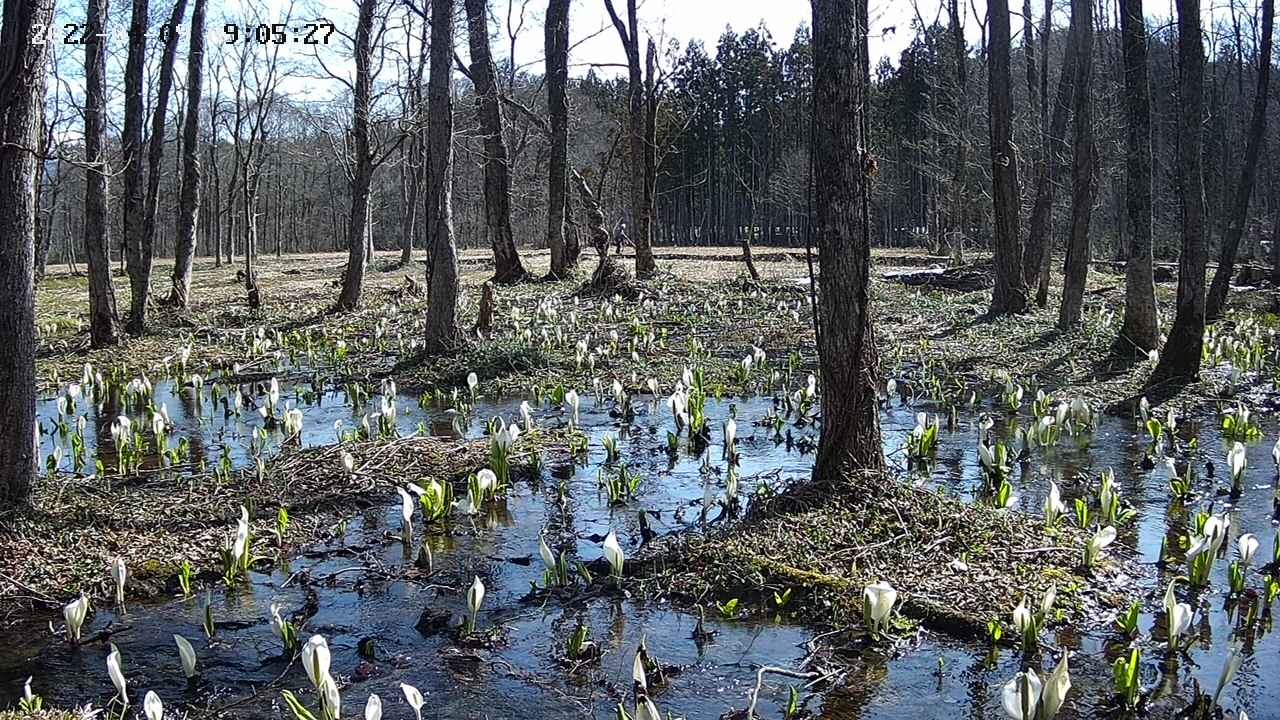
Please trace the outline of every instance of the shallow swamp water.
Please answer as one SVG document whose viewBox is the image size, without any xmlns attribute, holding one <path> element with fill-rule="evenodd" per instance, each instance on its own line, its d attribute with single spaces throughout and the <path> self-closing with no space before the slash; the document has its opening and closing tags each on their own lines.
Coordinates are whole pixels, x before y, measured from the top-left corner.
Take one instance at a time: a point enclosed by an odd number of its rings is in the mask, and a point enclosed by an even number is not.
<svg viewBox="0 0 1280 720">
<path fill-rule="evenodd" d="M 614 403 L 584 396 L 578 426 L 589 435 L 589 459 L 572 464 L 547 459 L 539 479 L 516 482 L 504 503 L 473 520 L 455 520 L 450 534 L 432 534 L 435 574 L 413 573 L 414 551 L 397 540 L 401 524 L 398 498 L 349 517 L 343 536 L 303 550 L 231 591 L 218 584 L 189 598 L 130 603 L 125 610 L 97 607 L 83 631 L 86 638 L 106 630 L 121 653 L 135 713 L 146 690 L 155 690 L 170 708 L 186 706 L 193 717 L 288 718 L 279 690 L 292 689 L 312 708 L 316 700 L 302 667 L 285 659 L 268 621 L 271 602 L 291 611 L 311 602 L 317 604 L 301 635 L 323 634 L 333 652 L 332 669 L 342 687 L 344 716 L 358 716 L 370 692 L 381 695 L 389 718 L 413 717 L 399 690 L 400 682 L 417 686 L 426 699 L 424 716 L 436 718 L 540 718 L 611 717 L 616 702 L 629 697 L 632 657 L 642 637 L 656 659 L 679 670 L 654 697 L 661 709 L 677 717 L 710 718 L 745 708 L 760 665 L 794 667 L 805 658 L 814 632 L 768 610 L 742 607 L 736 619 L 719 618 L 713 602 L 705 617 L 713 639 L 695 643 L 696 614 L 619 595 L 591 593 L 568 600 L 528 599 L 531 582 L 540 582 L 539 535 L 587 563 L 600 558 L 602 538 L 613 529 L 630 557 L 639 545 L 641 511 L 656 534 L 692 530 L 718 519 L 724 489 L 722 423 L 731 413 L 737 418 L 741 497 L 748 502 L 761 483 L 774 490 L 809 474 L 817 428 L 788 426 L 781 437 L 758 422 L 774 407 L 771 397 L 728 398 L 707 402 L 712 443 L 702 456 L 665 452 L 672 416 L 660 398 L 633 397 L 634 419 L 624 424 L 610 413 Z M 1195 509 L 1231 510 L 1225 555 L 1234 559 L 1237 535 L 1252 531 L 1268 559 L 1277 529 L 1272 516 L 1276 472 L 1270 454 L 1278 424 L 1263 422 L 1264 437 L 1248 445 L 1249 468 L 1243 494 L 1234 502 L 1215 492 L 1225 484 L 1224 444 L 1214 416 L 1188 417 L 1178 424 L 1183 441 L 1196 440 L 1197 499 L 1172 510 L 1164 464 L 1142 469 L 1147 438 L 1132 419 L 1103 416 L 1085 441 L 1066 437 L 1013 469 L 1018 509 L 1038 516 L 1051 480 L 1058 482 L 1068 505 L 1111 467 L 1123 496 L 1137 513 L 1109 552 L 1134 556 L 1144 570 L 1122 592 L 1142 602 L 1143 688 L 1157 688 L 1156 707 L 1177 708 L 1189 698 L 1194 683 L 1213 691 L 1237 620 L 1226 601 L 1228 558 L 1215 562 L 1210 588 L 1194 594 L 1202 602 L 1188 659 L 1164 666 L 1150 638 L 1166 583 L 1186 566 L 1156 567 L 1164 538 L 1176 538 Z M 798 679 L 766 675 L 756 712 L 762 717 L 781 718 L 792 685 L 813 715 L 837 718 L 1001 717 L 999 688 L 1021 668 L 1021 653 L 923 632 L 891 650 L 858 651 L 838 684 L 820 684 L 811 695 Z M 17 703 L 25 680 L 53 706 L 107 705 L 115 694 L 107 674 L 105 641 L 70 647 L 42 618 L 0 630 L 0 708 Z M 894 398 L 881 412 L 886 454 L 903 477 L 979 502 L 978 409 L 962 415 L 954 429 L 942 429 L 934 464 L 909 470 L 904 443 L 918 412 L 934 408 Z M 249 440 L 262 421 L 251 409 L 238 416 L 167 382 L 157 385 L 155 402 L 170 407 L 173 441 L 186 437 L 194 463 L 250 465 Z M 1280 640 L 1262 630 L 1245 645 L 1245 661 L 1222 697 L 1223 707 L 1249 710 L 1254 718 L 1280 716 Z M 465 424 L 447 410 L 402 395 L 398 401 L 398 431 L 482 437 L 485 417 L 519 418 L 520 400 L 480 400 Z M 312 392 L 297 385 L 281 393 L 304 411 L 303 445 L 334 444 L 336 420 L 349 431 L 376 402 L 350 402 L 343 389 Z M 479 625 L 502 628 L 492 648 L 459 648 L 445 627 L 461 621 L 467 577 L 482 576 L 488 589 Z M 1058 626 L 1044 635 L 1046 645 L 1105 660 L 1117 653 L 1105 616 L 1086 631 Z M 598 484 L 606 434 L 619 436 L 619 461 L 641 479 L 633 500 L 612 507 Z M 1061 717 L 1095 717 L 1109 703 L 1109 680 L 1078 678 Z M 112 465 L 110 424 L 118 412 L 112 407 L 87 410 L 86 455 Z M 604 651 L 598 663 L 572 667 L 563 660 L 564 642 L 580 621 Z M 199 685 L 186 685 L 172 637 L 175 632 L 195 643 L 201 671 Z M 533 418 L 539 426 L 562 426 L 568 419 L 563 407 L 535 404 Z M 47 429 L 58 416 L 56 400 L 42 401 L 38 415 Z M 1010 417 L 989 408 L 999 437 L 1012 436 Z M 200 625 L 208 602 L 219 631 L 207 642 Z M 47 432 L 42 452 L 47 457 L 61 440 Z M 61 454 L 60 470 L 73 471 L 69 449 Z M 1256 562 L 1247 587 L 1261 588 Z M 1217 479 L 1204 477 L 1209 460 L 1218 467 Z M 373 640 L 372 657 L 360 645 Z M 419 630 L 425 610 L 432 621 Z"/>
</svg>

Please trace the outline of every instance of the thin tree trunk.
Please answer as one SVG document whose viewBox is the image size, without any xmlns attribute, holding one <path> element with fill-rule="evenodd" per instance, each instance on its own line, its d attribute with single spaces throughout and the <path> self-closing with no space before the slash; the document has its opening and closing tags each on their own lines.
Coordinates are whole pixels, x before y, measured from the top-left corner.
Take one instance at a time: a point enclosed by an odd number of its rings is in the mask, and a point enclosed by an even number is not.
<svg viewBox="0 0 1280 720">
<path fill-rule="evenodd" d="M 1142 0 L 1120 0 L 1127 117 L 1126 160 L 1126 208 L 1130 228 L 1126 268 L 1126 288 L 1124 318 L 1120 335 L 1142 353 L 1158 348 L 1159 325 L 1153 273 L 1152 202 L 1152 156 L 1150 122 L 1150 95 L 1148 73 L 1147 35 Z"/>
<path fill-rule="evenodd" d="M 1029 286 L 1039 280 L 1036 302 L 1042 308 L 1047 304 L 1048 269 L 1051 253 L 1053 230 L 1053 211 L 1055 191 L 1054 178 L 1058 175 L 1061 162 L 1066 150 L 1065 133 L 1072 103 L 1077 72 L 1077 45 L 1074 39 L 1074 29 L 1070 27 L 1054 102 L 1052 118 L 1048 126 L 1043 149 L 1044 154 L 1037 169 L 1035 198 L 1031 214 L 1027 246 L 1023 261 L 1024 282 Z"/>
<path fill-rule="evenodd" d="M 631 170 L 629 180 L 632 230 L 636 253 L 636 275 L 641 278 L 651 276 L 657 269 L 652 253 L 651 239 L 648 233 L 649 215 L 646 199 L 647 176 L 645 166 L 645 141 L 646 137 L 643 81 L 639 48 L 636 0 L 627 0 L 628 20 L 624 23 L 618 15 L 611 0 L 605 0 L 606 8 L 627 54 L 628 63 L 629 157 Z"/>
<path fill-rule="evenodd" d="M 35 299 L 34 270 L 37 158 L 29 151 L 39 143 L 48 49 L 48 42 L 36 43 L 30 40 L 49 26 L 53 11 L 53 0 L 4 0 L 0 38 L 0 300 L 6 309 L 0 313 L 0 334 L 5 344 L 0 359 L 0 449 L 0 510 L 12 510 L 26 505 L 38 461 L 36 445 Z"/>
<path fill-rule="evenodd" d="M 351 207 L 348 219 L 349 256 L 336 308 L 343 310 L 355 309 L 360 302 L 366 261 L 370 255 L 368 245 L 370 241 L 369 216 L 369 199 L 373 168 L 370 145 L 369 126 L 373 21 L 378 0 L 360 0 L 354 48 L 356 72 L 353 96 L 352 150 L 354 155 L 351 182 Z"/>
<path fill-rule="evenodd" d="M 83 111 L 85 122 L 86 185 L 84 219 L 84 233 L 89 279 L 91 344 L 94 348 L 112 345 L 117 342 L 115 326 L 117 316 L 114 289 L 112 285 L 109 251 L 108 200 L 107 189 L 109 170 L 103 149 L 105 102 L 105 19 L 107 15 L 107 0 L 87 0 L 87 23 L 91 32 L 86 37 L 85 105 Z"/>
<path fill-rule="evenodd" d="M 494 283 L 514 283 L 526 279 L 528 274 L 522 264 L 514 243 L 510 215 L 510 197 L 511 187 L 509 161 L 504 135 L 503 121 L 495 76 L 496 70 L 490 53 L 487 16 L 487 0 L 465 0 L 471 60 L 470 74 L 476 89 L 476 117 L 484 137 L 483 175 L 484 197 L 484 213 L 486 233 L 494 255 L 495 267 Z"/>
<path fill-rule="evenodd" d="M 1218 266 L 1208 293 L 1206 317 L 1213 320 L 1220 316 L 1226 301 L 1240 244 L 1248 218 L 1248 212 L 1256 175 L 1258 159 L 1265 136 L 1267 107 L 1270 81 L 1274 14 L 1274 0 L 1262 0 L 1262 38 L 1259 55 L 1258 81 L 1245 153 L 1243 158 L 1240 178 L 1234 193 L 1227 231 L 1222 244 Z"/>
<path fill-rule="evenodd" d="M 990 310 L 992 316 L 1024 312 L 1026 305 L 1026 285 L 1022 272 L 1022 245 L 1019 233 L 1020 198 L 1017 149 L 1013 141 L 1012 110 L 1012 81 L 1010 65 L 1010 18 L 1007 0 L 991 0 L 988 4 L 990 40 L 988 45 L 990 129 L 994 207 L 995 283 Z"/>
<path fill-rule="evenodd" d="M 1205 276 L 1207 261 L 1205 226 L 1206 209 L 1202 162 L 1203 78 L 1205 61 L 1199 0 L 1176 0 L 1179 34 L 1178 43 L 1179 112 L 1178 163 L 1179 187 L 1182 203 L 1182 249 L 1179 264 L 1179 280 L 1176 317 L 1159 362 L 1151 379 L 1153 383 L 1171 379 L 1194 380 L 1199 375 L 1205 322 Z"/>
<path fill-rule="evenodd" d="M 1071 225 L 1064 271 L 1064 288 L 1057 325 L 1062 329 L 1068 329 L 1080 323 L 1083 309 L 1083 299 L 1091 255 L 1090 248 L 1090 227 L 1095 189 L 1095 158 L 1096 152 L 1093 127 L 1092 92 L 1093 63 L 1092 58 L 1093 34 L 1092 0 L 1072 0 L 1073 25 L 1076 29 L 1072 40 L 1078 44 L 1077 57 L 1086 60 L 1076 64 L 1077 73 L 1074 97 Z"/>
<path fill-rule="evenodd" d="M 164 41 L 156 105 L 153 111 L 151 130 L 148 149 L 148 170 L 141 239 L 136 249 L 134 273 L 138 275 L 143 292 L 142 303 L 134 302 L 131 307 L 130 332 L 134 334 L 145 333 L 146 303 L 152 269 L 161 169 L 163 159 L 166 113 L 173 82 L 174 69 L 179 34 L 178 30 L 185 12 L 186 0 L 175 0 Z"/>
<path fill-rule="evenodd" d="M 870 249 L 867 231 L 866 192 L 863 160 L 864 105 L 867 96 L 866 35 L 866 0 L 813 0 L 814 99 L 813 104 L 813 158 L 816 224 L 814 234 L 821 259 L 819 316 L 820 332 L 819 347 L 823 425 L 814 471 L 815 480 L 834 481 L 850 470 L 882 471 L 884 464 L 878 413 L 876 384 L 879 370 L 870 311 Z"/>
<path fill-rule="evenodd" d="M 953 101 L 956 141 L 951 193 L 951 229 L 950 233 L 951 261 L 955 266 L 965 262 L 964 252 L 967 214 L 964 190 L 967 162 L 967 141 L 970 110 L 966 103 L 967 75 L 967 46 L 961 25 L 958 0 L 949 0 L 948 7 L 952 57 L 956 84 Z"/>
<path fill-rule="evenodd" d="M 131 301 L 125 330 L 132 335 L 143 334 L 150 273 L 150 258 L 144 249 L 145 202 L 143 146 L 145 102 L 143 97 L 144 65 L 147 46 L 149 0 L 133 0 L 124 83 L 125 95 L 122 146 L 124 168 L 123 187 L 123 221 L 122 246 L 131 288 Z"/>
<path fill-rule="evenodd" d="M 456 315 L 460 289 L 457 251 L 452 225 L 453 129 L 451 82 L 454 42 L 454 30 L 452 21 L 436 21 L 431 23 L 430 72 L 428 92 L 429 153 L 430 169 L 429 181 L 430 255 L 428 280 L 429 296 L 424 342 L 427 353 L 441 353 L 454 347 L 461 338 Z M 454 0 L 431 0 L 431 17 L 437 19 L 452 19 L 454 11 Z"/>
<path fill-rule="evenodd" d="M 567 155 L 568 126 L 567 79 L 568 75 L 567 66 L 569 38 L 569 14 L 570 0 L 549 0 L 544 29 L 549 123 L 551 132 L 548 168 L 548 216 L 547 243 L 551 256 L 550 278 L 563 278 L 569 276 L 576 262 L 571 262 L 566 251 L 566 219 L 568 166 Z"/>
<path fill-rule="evenodd" d="M 200 203 L 200 191 L 201 173 L 199 157 L 199 108 L 203 86 L 205 17 L 207 0 L 194 0 L 187 64 L 187 105 L 183 129 L 183 166 L 175 242 L 175 262 L 171 280 L 170 304 L 184 309 L 188 307 L 191 282 L 191 272 L 196 250 L 197 214 Z M 213 158 L 211 145 L 210 157 L 211 163 Z"/>
</svg>

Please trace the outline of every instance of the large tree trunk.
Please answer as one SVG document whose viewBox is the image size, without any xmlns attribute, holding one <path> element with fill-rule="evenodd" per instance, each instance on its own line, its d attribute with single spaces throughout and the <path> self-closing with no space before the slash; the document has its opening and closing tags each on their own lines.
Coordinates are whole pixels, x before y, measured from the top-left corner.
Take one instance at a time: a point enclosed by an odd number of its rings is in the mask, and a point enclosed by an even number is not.
<svg viewBox="0 0 1280 720">
<path fill-rule="evenodd" d="M 49 44 L 30 41 L 50 26 L 53 10 L 53 0 L 4 0 L 0 40 L 0 300 L 6 309 L 0 313 L 0 335 L 6 344 L 0 355 L 0 455 L 0 512 L 26 505 L 38 460 L 35 444 L 36 385 L 35 358 L 36 351 L 34 275 L 35 190 L 38 162 L 31 149 L 37 147 Z"/>
<path fill-rule="evenodd" d="M 569 14 L 570 0 L 549 0 L 544 27 L 550 140 L 548 171 L 548 216 L 547 243 L 551 256 L 550 278 L 564 278 L 570 274 L 575 263 L 571 263 L 567 253 L 565 231 L 567 195 L 567 141 L 568 137 L 567 68 L 569 37 Z"/>
<path fill-rule="evenodd" d="M 487 0 L 465 0 L 471 60 L 470 74 L 476 88 L 476 117 L 484 137 L 483 175 L 485 228 L 494 255 L 495 265 L 494 283 L 514 283 L 525 279 L 528 275 L 522 264 L 514 243 L 510 217 L 510 171 L 494 65 L 490 51 L 487 20 Z"/>
<path fill-rule="evenodd" d="M 1159 325 L 1153 275 L 1152 201 L 1152 156 L 1150 122 L 1150 100 L 1146 25 L 1142 0 L 1120 0 L 1127 120 L 1126 153 L 1126 204 L 1130 235 L 1126 267 L 1126 287 L 1124 319 L 1120 335 L 1142 353 L 1156 349 L 1159 343 Z"/>
<path fill-rule="evenodd" d="M 1055 192 L 1054 178 L 1060 174 L 1061 159 L 1066 152 L 1065 132 L 1074 96 L 1074 89 L 1077 70 L 1076 46 L 1073 29 L 1069 29 L 1067 41 L 1054 102 L 1052 118 L 1047 127 L 1042 157 L 1037 167 L 1035 194 L 1026 249 L 1023 260 L 1023 277 L 1027 286 L 1038 283 L 1036 302 L 1042 308 L 1047 305 L 1048 272 L 1053 232 L 1053 211 Z M 1041 82 L 1047 82 L 1047 63 Z M 1042 106 L 1042 126 L 1047 109 Z"/>
<path fill-rule="evenodd" d="M 459 340 L 460 333 L 456 315 L 460 288 L 457 251 L 452 225 L 453 129 L 451 82 L 454 45 L 453 13 L 455 0 L 431 0 L 432 19 L 447 19 L 431 23 L 430 72 L 428 93 L 429 155 L 430 168 L 428 193 L 430 225 L 430 261 L 428 267 L 429 302 L 424 341 L 427 353 L 440 353 L 453 347 Z"/>
<path fill-rule="evenodd" d="M 84 217 L 84 233 L 89 279 L 91 345 L 97 348 L 117 343 L 115 328 L 117 315 L 110 269 L 107 184 L 109 172 L 103 148 L 103 138 L 105 114 L 105 19 L 107 15 L 107 0 L 89 0 L 87 7 L 87 24 L 91 32 L 86 35 L 85 103 L 83 112 L 85 123 L 86 187 Z"/>
<path fill-rule="evenodd" d="M 130 332 L 137 335 L 145 332 L 146 300 L 151 274 L 161 171 L 164 147 L 167 106 L 172 87 L 180 25 L 185 12 L 186 0 L 175 0 L 168 26 L 168 33 L 163 38 L 164 42 L 156 102 L 153 113 L 148 149 L 148 171 L 141 240 L 138 247 L 134 271 L 138 274 L 144 292 L 141 305 L 134 301 L 131 307 Z"/>
<path fill-rule="evenodd" d="M 624 23 L 618 15 L 611 0 L 605 0 L 605 5 L 626 52 L 628 61 L 629 157 L 631 171 L 629 179 L 632 231 L 636 255 L 636 275 L 641 278 L 651 276 L 657 269 L 652 253 L 647 186 L 648 182 L 645 163 L 646 123 L 643 80 L 639 47 L 636 0 L 627 0 L 628 20 Z"/>
<path fill-rule="evenodd" d="M 1243 159 L 1240 178 L 1234 193 L 1227 231 L 1222 244 L 1218 266 L 1208 293 L 1206 315 L 1210 320 L 1219 317 L 1225 304 L 1240 244 L 1248 217 L 1248 211 L 1253 189 L 1258 161 L 1266 129 L 1266 114 L 1270 82 L 1274 13 L 1274 0 L 1262 0 L 1262 38 L 1259 55 L 1258 79 L 1246 149 Z"/>
<path fill-rule="evenodd" d="M 1152 382 L 1174 379 L 1194 380 L 1200 369 L 1205 319 L 1205 278 L 1207 259 L 1205 228 L 1206 209 L 1201 151 L 1202 147 L 1204 53 L 1199 0 L 1177 0 L 1178 24 L 1179 117 L 1178 170 L 1182 209 L 1182 247 L 1179 264 L 1179 280 L 1176 317 L 1159 362 L 1153 373 Z"/>
<path fill-rule="evenodd" d="M 183 131 L 183 165 L 175 241 L 175 260 L 171 282 L 172 288 L 169 302 L 176 307 L 188 308 L 192 265 L 196 251 L 197 215 L 200 203 L 201 171 L 199 157 L 199 109 L 203 84 L 205 15 L 207 0 L 195 0 L 191 24 L 191 33 L 187 63 L 187 103 Z M 220 264 L 218 253 L 215 248 L 215 257 Z M 212 145 L 210 155 L 212 163 Z"/>
<path fill-rule="evenodd" d="M 813 154 L 816 224 L 814 232 L 821 262 L 819 315 L 820 323 L 819 346 L 823 427 L 813 475 L 818 481 L 829 481 L 850 470 L 881 470 L 884 466 L 877 403 L 878 362 L 870 313 L 870 253 L 864 168 L 864 104 L 867 97 L 866 0 L 813 0 L 814 120 Z"/>
<path fill-rule="evenodd" d="M 351 182 L 351 205 L 348 221 L 349 256 L 337 305 L 338 309 L 347 310 L 355 308 L 360 302 L 366 262 L 369 256 L 369 198 L 373 171 L 369 131 L 369 121 L 371 86 L 371 68 L 373 22 L 377 0 L 360 0 L 354 48 L 356 72 L 353 96 L 352 150 L 354 154 Z"/>
<path fill-rule="evenodd" d="M 1095 186 L 1095 147 L 1091 91 L 1093 71 L 1092 53 L 1093 35 L 1092 0 L 1072 0 L 1072 24 L 1075 28 L 1073 41 L 1077 43 L 1077 57 L 1085 61 L 1076 63 L 1077 72 L 1074 97 L 1071 224 L 1064 270 L 1064 287 L 1057 326 L 1067 330 L 1080 322 L 1083 308 L 1083 300 L 1090 258 L 1090 226 Z"/>
<path fill-rule="evenodd" d="M 125 330 L 134 335 L 143 334 L 150 273 L 151 258 L 144 251 L 145 200 L 143 154 L 143 137 L 145 105 L 143 96 L 144 68 L 148 31 L 148 0 L 133 0 L 124 83 L 125 96 L 122 144 L 124 169 L 123 186 L 123 223 L 122 242 L 131 289 L 131 302 Z"/>
<path fill-rule="evenodd" d="M 1026 305 L 1026 285 L 1022 272 L 1022 245 L 1019 233 L 1020 198 L 1017 149 L 1013 141 L 1012 112 L 1012 81 L 1010 63 L 1010 18 L 1007 0 L 991 0 L 988 4 L 990 41 L 988 49 L 989 61 L 989 86 L 990 134 L 992 169 L 992 190 L 994 205 L 994 260 L 995 282 L 990 310 L 992 316 L 1024 312 Z"/>
</svg>

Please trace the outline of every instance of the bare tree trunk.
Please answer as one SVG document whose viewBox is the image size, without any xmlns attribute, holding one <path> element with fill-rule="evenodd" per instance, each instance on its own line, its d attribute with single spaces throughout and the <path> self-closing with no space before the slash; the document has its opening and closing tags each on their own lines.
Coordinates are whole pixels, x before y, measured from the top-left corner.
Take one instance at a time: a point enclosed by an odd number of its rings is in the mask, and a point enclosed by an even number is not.
<svg viewBox="0 0 1280 720">
<path fill-rule="evenodd" d="M 1277 211 L 1273 226 L 1273 230 L 1271 238 L 1271 250 L 1270 254 L 1271 272 L 1271 281 L 1273 285 L 1280 286 L 1280 211 Z"/>
<path fill-rule="evenodd" d="M 360 302 L 366 261 L 370 254 L 367 246 L 370 241 L 369 214 L 369 199 L 373 170 L 369 131 L 373 21 L 377 0 L 360 0 L 354 48 L 356 72 L 353 96 L 352 150 L 354 155 L 351 182 L 351 207 L 348 219 L 349 256 L 337 305 L 340 310 L 354 309 Z"/>
<path fill-rule="evenodd" d="M 47 254 L 49 249 L 52 222 L 45 222 L 43 209 L 45 176 L 43 165 L 38 165 L 34 180 L 33 220 L 34 228 L 34 281 L 37 285 L 45 276 Z M 38 157 L 45 157 L 49 155 L 52 144 L 52 127 L 45 122 L 45 114 L 42 107 L 37 113 Z M 58 194 L 55 188 L 50 206 L 50 221 L 52 220 L 53 207 L 56 207 Z M 60 165 L 57 183 L 61 182 Z"/>
<path fill-rule="evenodd" d="M 1065 51 L 1054 101 L 1052 119 L 1047 126 L 1042 158 L 1037 168 L 1035 198 L 1031 214 L 1027 246 L 1023 261 L 1023 278 L 1028 287 L 1039 280 L 1036 302 L 1041 308 L 1047 305 L 1048 274 L 1053 232 L 1053 211 L 1055 191 L 1054 179 L 1059 173 L 1059 168 L 1066 149 L 1065 135 L 1067 122 L 1074 97 L 1074 89 L 1077 72 L 1077 45 L 1074 39 L 1074 29 L 1069 29 Z M 1042 126 L 1047 109 L 1042 107 Z"/>
<path fill-rule="evenodd" d="M 815 236 L 821 261 L 819 314 L 820 330 L 819 347 L 823 425 L 814 471 L 815 480 L 832 482 L 849 470 L 883 470 L 884 464 L 876 395 L 878 363 L 870 311 L 870 253 L 864 169 L 864 104 L 867 97 L 866 0 L 813 0 L 814 116 L 813 159 L 816 221 Z"/>
<path fill-rule="evenodd" d="M 86 35 L 85 105 L 83 112 L 85 120 L 86 188 L 84 218 L 84 234 L 89 278 L 91 346 L 98 348 L 117 343 L 115 328 L 117 314 L 110 267 L 107 187 L 109 171 L 103 149 L 105 103 L 105 19 L 107 15 L 107 0 L 89 0 L 87 7 L 87 24 L 92 32 Z"/>
<path fill-rule="evenodd" d="M 964 249 L 967 217 L 964 190 L 967 161 L 967 142 L 970 108 L 966 105 L 967 71 L 967 46 L 961 25 L 958 0 L 948 0 L 949 30 L 955 75 L 955 83 L 953 104 L 956 138 L 951 197 L 951 228 L 950 232 L 951 262 L 955 265 L 963 264 L 965 260 Z"/>
<path fill-rule="evenodd" d="M 431 0 L 431 17 L 437 20 L 431 24 L 430 71 L 428 93 L 429 153 L 430 171 L 428 192 L 430 225 L 429 301 L 424 342 L 427 353 L 440 353 L 452 348 L 461 339 L 456 315 L 460 289 L 457 251 L 452 224 L 453 129 L 451 81 L 454 46 L 454 31 L 453 26 L 454 0 Z"/>
<path fill-rule="evenodd" d="M 1076 30 L 1072 40 L 1078 44 L 1077 57 L 1085 60 L 1076 64 L 1077 73 L 1074 97 L 1071 225 L 1064 271 L 1064 286 L 1058 321 L 1058 326 L 1065 331 L 1081 322 L 1083 299 L 1091 255 L 1089 235 L 1095 188 L 1095 158 L 1096 152 L 1093 127 L 1092 93 L 1093 0 L 1072 0 L 1072 23 Z"/>
<path fill-rule="evenodd" d="M 5 343 L 0 359 L 0 451 L 0 511 L 26 506 L 38 459 L 35 443 L 36 388 L 35 357 L 36 353 L 34 265 L 37 159 L 30 149 L 37 147 L 44 94 L 48 44 L 30 41 L 49 26 L 53 11 L 53 0 L 4 0 L 0 30 L 0 299 L 5 309 L 0 315 L 0 334 Z"/>
<path fill-rule="evenodd" d="M 144 254 L 145 194 L 144 186 L 143 141 L 145 104 L 143 96 L 144 68 L 148 31 L 148 0 L 133 0 L 128 40 L 128 49 L 124 81 L 125 95 L 122 146 L 124 168 L 123 187 L 123 222 L 122 243 L 131 289 L 131 302 L 125 330 L 132 335 L 143 334 L 150 273 L 150 257 Z"/>
<path fill-rule="evenodd" d="M 1240 244 L 1248 217 L 1248 210 L 1255 180 L 1258 161 L 1265 135 L 1271 63 L 1274 14 L 1274 0 L 1262 0 L 1262 38 L 1259 54 L 1258 83 L 1253 106 L 1251 122 L 1239 182 L 1234 193 L 1227 231 L 1222 244 L 1218 266 L 1208 293 L 1206 315 L 1211 320 L 1220 316 L 1226 301 Z"/>
<path fill-rule="evenodd" d="M 1182 203 L 1182 249 L 1179 264 L 1179 281 L 1176 317 L 1159 362 L 1151 379 L 1153 383 L 1172 379 L 1195 380 L 1200 369 L 1205 319 L 1205 277 L 1207 261 L 1207 245 L 1205 233 L 1205 195 L 1201 153 L 1202 147 L 1204 53 L 1199 0 L 1176 0 L 1178 17 L 1179 131 L 1178 160 L 1179 186 Z"/>
<path fill-rule="evenodd" d="M 627 54 L 628 62 L 629 156 L 631 170 L 629 179 L 630 189 L 632 231 L 636 250 L 636 275 L 642 279 L 656 272 L 656 265 L 652 253 L 647 202 L 647 176 L 645 166 L 646 125 L 643 81 L 639 48 L 636 0 L 627 0 L 628 20 L 624 23 L 615 10 L 612 0 L 605 0 L 606 8 Z"/>
<path fill-rule="evenodd" d="M 487 19 L 487 0 L 465 0 L 471 60 L 470 74 L 476 89 L 476 114 L 484 139 L 483 175 L 485 228 L 494 255 L 495 265 L 494 282 L 504 284 L 515 283 L 527 278 L 528 274 L 522 264 L 514 243 L 510 217 L 510 171 L 494 65 L 490 52 Z"/>
<path fill-rule="evenodd" d="M 184 309 L 188 307 L 192 265 L 196 251 L 197 214 L 200 203 L 201 172 L 199 158 L 199 109 L 203 84 L 205 15 L 207 0 L 195 0 L 191 23 L 191 33 L 187 63 L 187 106 L 183 130 L 183 168 L 175 242 L 175 261 L 171 282 L 170 304 Z M 212 149 L 209 156 L 212 163 Z"/>
<path fill-rule="evenodd" d="M 1147 35 L 1142 0 L 1120 0 L 1127 116 L 1126 204 L 1130 233 L 1126 267 L 1126 287 L 1124 319 L 1120 335 L 1142 353 L 1158 348 L 1159 326 L 1153 274 L 1152 205 L 1152 156 L 1150 122 L 1150 95 L 1148 73 Z"/>
<path fill-rule="evenodd" d="M 568 124 L 567 79 L 568 75 L 567 66 L 569 38 L 569 14 L 570 0 L 549 0 L 544 27 L 549 121 L 550 127 L 550 155 L 548 165 L 548 218 L 547 243 L 551 256 L 550 278 L 563 278 L 569 276 L 575 263 L 571 263 L 566 250 L 565 224 L 566 220 L 568 162 L 567 157 Z"/>
<path fill-rule="evenodd" d="M 164 146 L 165 125 L 169 96 L 171 92 L 179 33 L 177 29 L 185 12 L 186 0 L 177 0 L 174 4 L 164 40 L 156 104 L 153 112 L 150 138 L 148 148 L 148 167 L 147 182 L 140 241 L 134 245 L 133 267 L 131 274 L 131 284 L 137 284 L 142 290 L 141 304 L 134 294 L 129 321 L 129 333 L 142 335 L 145 331 L 146 307 L 152 269 L 153 253 L 160 180 Z"/>
<path fill-rule="evenodd" d="M 995 283 L 990 310 L 992 316 L 1023 312 L 1026 307 L 1026 285 L 1022 272 L 1022 246 L 1019 230 L 1020 196 L 1017 149 L 1013 141 L 1012 112 L 1012 81 L 1010 65 L 1010 18 L 1007 0 L 991 0 L 988 4 L 990 38 L 988 47 L 989 79 L 990 137 L 992 165 L 992 191 L 994 203 L 994 259 Z"/>
</svg>

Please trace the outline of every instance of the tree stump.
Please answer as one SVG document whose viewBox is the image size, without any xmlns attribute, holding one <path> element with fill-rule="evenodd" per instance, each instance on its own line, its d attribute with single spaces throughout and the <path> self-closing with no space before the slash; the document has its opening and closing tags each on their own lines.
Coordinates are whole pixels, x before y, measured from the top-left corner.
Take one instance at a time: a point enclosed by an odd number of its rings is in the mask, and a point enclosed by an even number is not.
<svg viewBox="0 0 1280 720">
<path fill-rule="evenodd" d="M 493 281 L 488 281 L 483 284 L 478 314 L 474 331 L 477 336 L 485 337 L 492 331 L 495 302 Z"/>
</svg>

